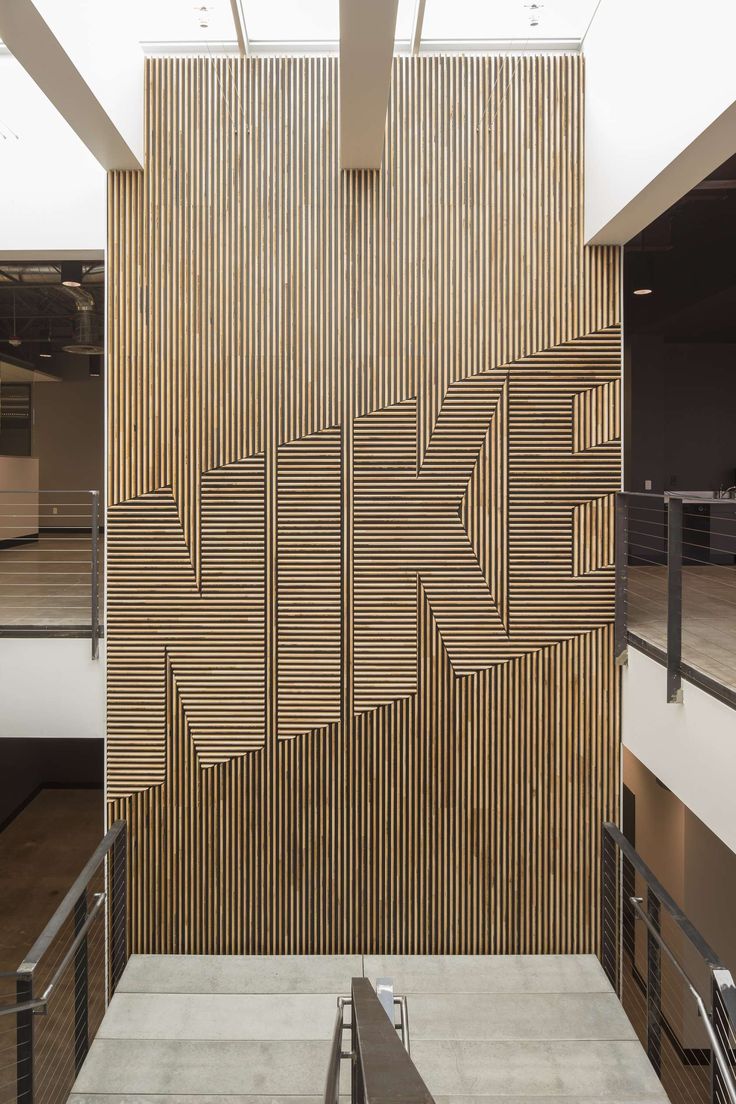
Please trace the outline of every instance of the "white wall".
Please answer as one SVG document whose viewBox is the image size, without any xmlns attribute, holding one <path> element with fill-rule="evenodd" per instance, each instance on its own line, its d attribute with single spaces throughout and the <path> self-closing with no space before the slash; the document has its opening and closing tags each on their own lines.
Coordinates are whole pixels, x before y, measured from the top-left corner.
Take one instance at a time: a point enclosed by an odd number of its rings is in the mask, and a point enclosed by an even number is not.
<svg viewBox="0 0 736 1104">
<path fill-rule="evenodd" d="M 0 54 L 0 134 L 6 137 L 0 140 L 0 259 L 53 259 L 61 257 L 92 259 L 103 255 L 106 227 L 106 173 L 13 56 L 3 50 Z"/>
<path fill-rule="evenodd" d="M 736 33 L 736 5 L 730 0 L 671 0 L 663 4 L 652 0 L 601 0 L 583 44 L 586 70 L 585 169 L 585 236 L 587 241 L 623 244 L 736 151 L 736 67 L 733 56 Z"/>
<path fill-rule="evenodd" d="M 630 646 L 628 650 L 629 661 L 623 675 L 622 737 L 624 745 L 732 850 L 736 849 L 736 711 L 683 679 L 683 704 L 668 704 L 666 700 L 666 672 L 663 666 Z"/>
<path fill-rule="evenodd" d="M 89 639 L 43 638 L 0 638 L 0 738 L 105 738 L 105 661 L 104 640 L 100 646 L 100 659 L 91 660 L 91 643 Z"/>
</svg>

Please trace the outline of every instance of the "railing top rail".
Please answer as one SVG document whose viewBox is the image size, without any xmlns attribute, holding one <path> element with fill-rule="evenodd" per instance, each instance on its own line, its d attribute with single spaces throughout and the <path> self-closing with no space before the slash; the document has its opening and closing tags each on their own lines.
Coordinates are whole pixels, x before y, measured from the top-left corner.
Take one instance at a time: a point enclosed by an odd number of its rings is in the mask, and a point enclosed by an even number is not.
<svg viewBox="0 0 736 1104">
<path fill-rule="evenodd" d="M 63 923 L 72 913 L 76 903 L 105 856 L 125 829 L 125 821 L 116 821 L 109 829 L 72 885 L 42 932 L 26 955 L 18 968 L 18 974 L 32 974 L 60 930 Z"/>
<path fill-rule="evenodd" d="M 685 504 L 703 504 L 723 506 L 736 506 L 736 498 L 726 497 L 721 497 L 717 495 L 695 494 L 673 490 L 662 492 L 632 491 L 621 491 L 615 492 L 619 498 L 630 499 L 640 498 L 653 499 L 663 504 L 669 499 L 676 499 L 681 501 Z"/>
<path fill-rule="evenodd" d="M 640 491 L 620 490 L 615 493 L 620 497 L 631 497 L 654 498 L 658 500 L 664 500 L 664 492 Z"/>
<path fill-rule="evenodd" d="M 365 1104 L 434 1104 L 434 1100 L 396 1032 L 369 980 L 365 978 L 353 978 L 351 987 L 353 1024 L 357 1037 L 359 1054 L 355 1058 L 360 1062 L 364 1088 Z"/>
<path fill-rule="evenodd" d="M 635 869 L 640 873 L 679 928 L 709 966 L 719 970 L 725 970 L 724 964 L 700 933 L 625 837 L 617 826 L 609 822 L 604 822 L 603 829 L 612 839 Z"/>
</svg>

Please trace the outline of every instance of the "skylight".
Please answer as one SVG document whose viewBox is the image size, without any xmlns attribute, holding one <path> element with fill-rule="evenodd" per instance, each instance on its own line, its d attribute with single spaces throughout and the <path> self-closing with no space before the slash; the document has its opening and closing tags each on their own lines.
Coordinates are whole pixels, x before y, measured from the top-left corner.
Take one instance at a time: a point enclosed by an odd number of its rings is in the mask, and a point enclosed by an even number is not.
<svg viewBox="0 0 736 1104">
<path fill-rule="evenodd" d="M 249 41 L 255 44 L 261 42 L 303 42 L 307 43 L 322 42 L 337 42 L 339 38 L 339 0 L 244 0 L 244 10 Z"/>
<path fill-rule="evenodd" d="M 598 0 L 426 0 L 422 26 L 421 47 L 447 49 L 489 45 L 497 48 L 508 42 L 518 49 L 528 45 L 531 50 L 539 41 L 573 43 L 581 40 L 593 15 Z M 339 40 L 339 0 L 241 0 L 249 44 L 258 52 L 323 48 L 329 52 L 337 51 Z M 142 43 L 154 46 L 185 44 L 190 48 L 235 45 L 238 39 L 230 0 L 128 0 L 135 11 Z M 407 49 L 412 36 L 416 0 L 399 0 L 395 38 L 399 49 Z"/>
<path fill-rule="evenodd" d="M 426 0 L 421 41 L 461 42 L 511 40 L 519 42 L 556 39 L 579 40 L 583 37 L 596 8 L 596 0 Z"/>
<path fill-rule="evenodd" d="M 230 0 L 133 0 L 142 42 L 161 43 L 215 43 L 236 42 L 237 38 Z"/>
</svg>

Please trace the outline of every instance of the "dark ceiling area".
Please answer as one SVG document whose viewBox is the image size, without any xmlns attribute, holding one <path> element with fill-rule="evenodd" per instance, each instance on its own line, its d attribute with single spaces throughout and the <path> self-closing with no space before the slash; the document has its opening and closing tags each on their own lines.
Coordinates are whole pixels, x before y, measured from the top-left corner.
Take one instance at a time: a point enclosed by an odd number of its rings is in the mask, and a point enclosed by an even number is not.
<svg viewBox="0 0 736 1104">
<path fill-rule="evenodd" d="M 736 343 L 736 157 L 732 157 L 625 246 L 625 328 L 628 333 L 657 334 L 666 342 L 689 343 Z M 637 290 L 650 289 L 651 294 L 634 295 Z"/>
<path fill-rule="evenodd" d="M 736 439 L 733 428 L 736 409 L 736 157 L 732 157 L 624 247 L 625 483 L 628 490 L 660 492 L 676 490 L 716 493 L 736 483 Z"/>
<path fill-rule="evenodd" d="M 54 361 L 65 353 L 88 358 L 91 373 L 98 374 L 103 350 L 104 288 L 104 267 L 101 261 L 69 261 L 65 262 L 0 262 L 0 353 L 48 372 L 54 373 Z"/>
</svg>

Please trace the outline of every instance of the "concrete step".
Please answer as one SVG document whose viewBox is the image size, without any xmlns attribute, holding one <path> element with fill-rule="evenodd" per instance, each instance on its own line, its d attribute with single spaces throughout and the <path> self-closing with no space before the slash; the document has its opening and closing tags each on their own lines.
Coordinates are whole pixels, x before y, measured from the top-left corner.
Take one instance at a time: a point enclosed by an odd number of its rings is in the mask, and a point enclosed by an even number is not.
<svg viewBox="0 0 736 1104">
<path fill-rule="evenodd" d="M 319 1104 L 323 1097 L 338 995 L 348 994 L 352 976 L 393 977 L 396 994 L 407 995 L 413 1059 L 438 1104 L 666 1104 L 667 1099 L 597 960 L 591 956 L 347 956 L 132 956 L 75 1086 L 70 1104 Z M 349 1094 L 349 1063 L 343 1063 L 342 1093 Z"/>
<path fill-rule="evenodd" d="M 343 994 L 349 991 L 351 976 L 363 977 L 363 959 L 361 955 L 315 956 L 163 955 L 132 955 L 118 987 L 119 993 L 264 993 L 273 994 L 282 993 Z"/>
</svg>

